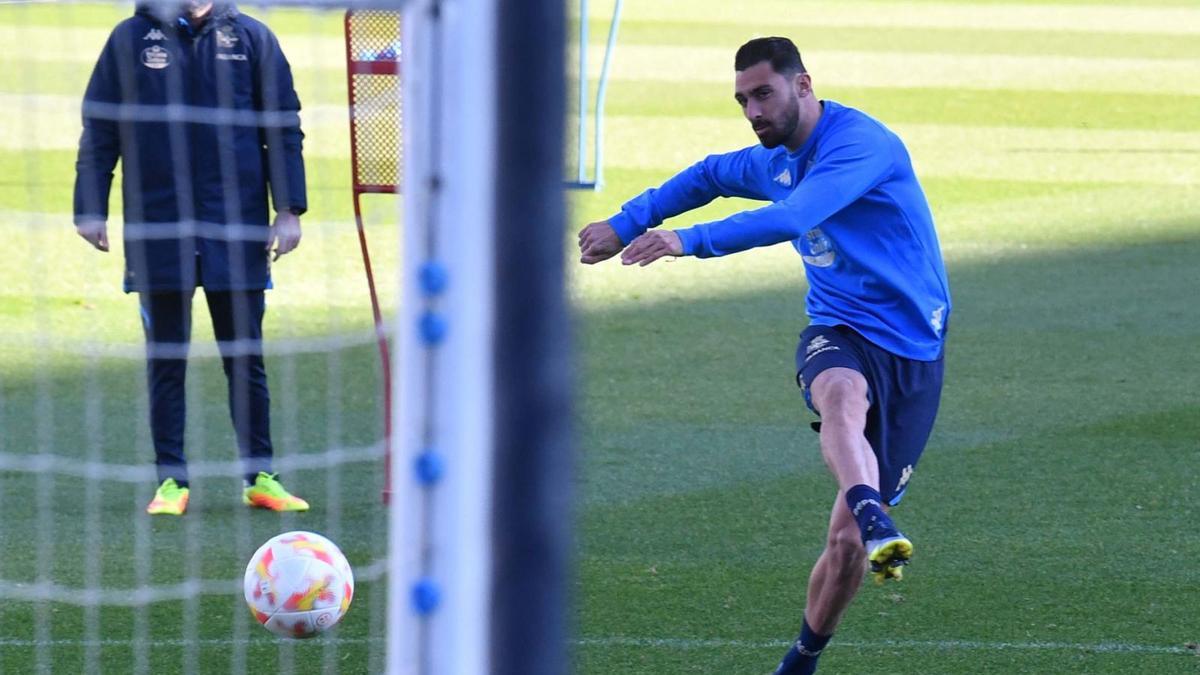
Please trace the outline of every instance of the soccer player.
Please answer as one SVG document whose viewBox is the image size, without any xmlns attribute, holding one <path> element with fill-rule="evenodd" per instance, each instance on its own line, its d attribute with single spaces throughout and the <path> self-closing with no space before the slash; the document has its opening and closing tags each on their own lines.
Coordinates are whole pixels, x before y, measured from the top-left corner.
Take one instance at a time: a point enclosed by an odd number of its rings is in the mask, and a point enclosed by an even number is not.
<svg viewBox="0 0 1200 675">
<path fill-rule="evenodd" d="M 269 256 L 273 245 L 276 259 L 295 249 L 301 238 L 299 217 L 307 209 L 298 101 L 289 66 L 274 35 L 265 25 L 240 13 L 232 3 L 190 2 L 172 6 L 162 3 L 141 5 L 113 30 L 93 71 L 83 102 L 83 128 L 76 167 L 74 221 L 78 234 L 102 252 L 110 250 L 106 224 L 114 165 L 122 160 L 126 292 L 138 292 L 146 342 L 151 427 L 159 485 L 147 513 L 183 515 L 189 499 L 188 474 L 184 455 L 185 379 L 194 289 L 203 286 L 228 385 L 229 408 L 245 473 L 244 504 L 279 511 L 307 511 L 308 503 L 288 493 L 271 470 L 272 448 L 269 420 L 269 394 L 261 347 L 265 292 L 270 285 Z M 268 187 L 276 214 L 272 225 L 268 216 Z"/>
<path fill-rule="evenodd" d="M 947 280 L 930 210 L 902 141 L 882 123 L 857 110 L 817 97 L 795 45 L 784 37 L 752 39 L 735 56 L 735 97 L 760 144 L 707 158 L 624 204 L 619 214 L 587 226 L 578 234 L 582 263 L 594 264 L 620 253 L 623 264 L 643 266 L 665 256 L 714 257 L 790 240 L 804 263 L 810 288 L 805 305 L 811 324 L 801 333 L 796 356 L 797 381 L 808 406 L 819 415 L 820 450 L 838 485 L 825 548 L 810 574 L 802 632 L 775 672 L 780 675 L 811 673 L 868 569 L 877 581 L 900 578 L 914 546 L 891 519 L 887 509 L 900 503 L 933 426 L 942 387 L 944 342 L 951 306 Z M 723 196 L 769 201 L 770 205 L 685 229 L 652 230 L 664 221 Z"/>
</svg>

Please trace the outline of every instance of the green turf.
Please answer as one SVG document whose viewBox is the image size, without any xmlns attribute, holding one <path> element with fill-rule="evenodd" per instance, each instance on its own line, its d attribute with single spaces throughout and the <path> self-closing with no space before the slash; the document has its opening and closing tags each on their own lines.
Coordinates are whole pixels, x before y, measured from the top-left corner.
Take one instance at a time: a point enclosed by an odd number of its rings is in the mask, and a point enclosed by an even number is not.
<svg viewBox="0 0 1200 675">
<path fill-rule="evenodd" d="M 1194 525 L 1200 493 L 1200 311 L 1200 161 L 1196 84 L 1181 77 L 1176 91 L 1162 90 L 1160 69 L 1189 74 L 1200 56 L 1195 2 L 1038 2 L 1026 7 L 981 0 L 873 4 L 763 0 L 744 12 L 718 0 L 628 3 L 619 46 L 663 49 L 686 75 L 691 55 L 733 48 L 750 35 L 788 33 L 815 59 L 818 93 L 875 114 L 905 137 L 936 216 L 955 298 L 943 412 L 898 520 L 918 545 L 903 584 L 863 589 L 823 660 L 823 673 L 1197 673 L 1200 662 L 1187 645 L 1200 641 Z M 787 245 L 717 260 L 658 263 L 646 269 L 576 265 L 569 249 L 575 231 L 696 158 L 753 141 L 731 98 L 725 67 L 698 77 L 666 77 L 658 64 L 623 61 L 620 47 L 608 103 L 606 190 L 573 194 L 565 242 L 578 348 L 578 520 L 572 652 L 582 674 L 769 673 L 798 629 L 807 573 L 819 553 L 833 493 L 792 376 L 794 342 L 803 325 L 804 271 Z M 278 641 L 252 623 L 237 590 L 135 609 L 12 600 L 31 584 L 119 589 L 197 579 L 234 581 L 257 544 L 288 527 L 329 533 L 360 568 L 386 555 L 380 466 L 363 463 L 283 477 L 315 507 L 303 516 L 246 513 L 233 478 L 196 479 L 187 519 L 149 519 L 140 513 L 154 486 L 0 471 L 0 597 L 0 672 L 189 672 L 381 673 L 385 584 L 363 580 L 351 612 L 329 641 Z M 120 250 L 103 257 L 75 237 L 69 224 L 79 97 L 100 44 L 126 5 L 0 4 L 0 235 L 8 246 L 0 274 L 0 452 L 137 464 L 150 460 L 136 300 L 119 292 Z M 282 456 L 369 445 L 380 439 L 380 381 L 349 202 L 339 12 L 253 11 L 279 31 L 305 102 L 311 200 L 302 247 L 276 267 L 266 324 L 275 441 Z M 854 83 L 839 82 L 837 67 L 890 56 L 950 68 L 960 59 L 1030 68 L 1032 87 L 879 82 L 859 67 Z M 200 355 L 189 368 L 189 454 L 219 462 L 234 457 L 219 362 Z M 391 197 L 368 199 L 368 222 L 387 306 L 396 299 L 399 228 Z M 671 224 L 714 219 L 751 205 L 728 199 Z M 610 6 L 592 2 L 591 43 L 602 46 Z M 197 300 L 196 342 L 211 347 L 211 332 Z M 72 49 L 28 49 L 57 35 Z M 907 29 L 880 25 L 873 13 L 902 18 Z M 1083 80 L 1037 78 L 1041 71 L 1075 73 Z M 299 340 L 337 343 L 293 354 Z M 1000 25 L 981 25 L 976 12 L 993 12 Z"/>
<path fill-rule="evenodd" d="M 241 505 L 239 480 L 226 478 L 195 479 L 186 519 L 150 519 L 142 513 L 154 486 L 7 472 L 0 473 L 0 541 L 19 553 L 0 560 L 0 578 L 8 589 L 45 581 L 63 588 L 169 586 L 190 578 L 230 582 L 229 591 L 188 601 L 160 601 L 138 611 L 125 607 L 82 608 L 68 603 L 35 604 L 8 600 L 0 604 L 0 672 L 33 672 L 39 663 L 56 673 L 115 672 L 381 672 L 385 584 L 362 578 L 351 611 L 331 640 L 297 643 L 277 640 L 253 623 L 236 584 L 247 558 L 262 541 L 286 529 L 315 529 L 334 539 L 361 570 L 386 556 L 386 515 L 380 504 L 383 476 L 377 461 L 344 465 L 338 471 L 299 470 L 284 474 L 285 485 L 311 502 L 313 510 L 301 516 L 251 512 Z M 0 97 L 7 96 L 6 125 L 0 132 L 0 234 L 9 244 L 8 261 L 0 270 L 0 453 L 43 454 L 148 467 L 150 457 L 137 299 L 120 293 L 119 218 L 113 223 L 114 253 L 105 256 L 88 248 L 69 227 L 74 155 L 70 148 L 79 134 L 77 105 L 98 45 L 80 46 L 87 59 L 65 50 L 61 59 L 24 62 L 26 52 L 9 47 L 0 58 Z M 308 165 L 310 205 L 301 248 L 276 264 L 266 320 L 268 373 L 272 383 L 274 443 L 282 457 L 375 445 L 382 435 L 381 384 L 351 207 L 344 110 L 327 125 L 310 127 Z M 189 367 L 187 449 L 193 461 L 230 461 L 236 457 L 219 361 L 200 356 Z M 88 28 L 102 39 L 115 17 L 128 14 L 126 6 L 0 6 L 0 32 Z M 397 220 L 394 199 L 368 196 L 364 201 L 383 298 L 391 306 L 396 296 Z M 296 71 L 307 102 L 344 105 L 345 81 L 337 62 L 327 68 Z M 290 40 L 307 40 L 311 32 L 337 41 L 339 15 L 290 13 L 272 22 Z M 211 332 L 200 293 L 195 308 L 195 342 L 211 349 Z M 36 115 L 14 114 L 27 95 L 62 97 Z M 292 353 L 298 339 L 346 345 Z M 119 188 L 114 189 L 113 214 L 120 214 Z M 136 548 L 139 532 L 148 546 Z"/>
<path fill-rule="evenodd" d="M 931 130 L 930 146 L 913 151 L 938 221 L 955 297 L 943 413 L 914 487 L 897 516 L 917 541 L 918 557 L 904 583 L 860 594 L 825 657 L 823 672 L 1195 673 L 1200 620 L 1192 609 L 1199 575 L 1182 561 L 1200 552 L 1187 524 L 1195 517 L 1200 475 L 1191 468 L 1200 449 L 1200 325 L 1193 294 L 1200 285 L 1200 192 L 1153 176 L 1154 165 L 1194 169 L 1199 148 L 1190 94 L 845 86 L 817 71 L 819 93 L 874 113 L 899 130 L 933 125 L 1027 129 L 1032 137 L 1016 146 L 995 146 L 1005 177 L 983 169 L 990 142 L 984 133 L 961 146 Z M 582 522 L 577 663 L 585 673 L 769 673 L 798 629 L 806 573 L 819 553 L 833 491 L 790 374 L 795 336 L 802 327 L 803 280 L 786 247 L 719 261 L 684 260 L 646 270 L 574 269 L 576 299 L 586 307 L 580 340 L 584 360 Z M 610 214 L 623 199 L 668 177 L 680 162 L 645 160 L 677 147 L 694 157 L 736 145 L 741 122 L 729 96 L 731 85 L 650 79 L 614 81 L 608 108 L 627 155 L 609 148 L 608 190 L 577 201 L 577 225 Z M 1195 34 L 1134 35 L 931 29 L 922 32 L 817 28 L 792 35 L 814 49 L 1037 56 L 1052 64 L 1058 56 L 1195 59 Z M 1047 163 L 1090 152 L 1091 130 L 1189 134 L 1143 167 L 1130 163 L 1139 151 L 1116 152 L 1103 171 L 1066 171 L 1048 178 Z M 748 20 L 732 26 L 698 15 L 693 21 L 629 23 L 631 43 L 704 47 L 744 40 Z M 722 216 L 747 205 L 731 200 L 678 220 L 679 226 Z M 648 150 L 631 142 L 656 115 L 666 120 L 641 138 Z M 726 117 L 706 135 L 694 120 Z M 772 24 L 754 32 L 793 34 Z M 593 41 L 603 38 L 600 18 L 592 26 Z"/>
<path fill-rule="evenodd" d="M 936 122 L 972 126 L 1015 126 L 1045 128 L 1115 129 L 1137 129 L 1195 131 L 1197 126 L 1187 113 L 1200 105 L 1200 96 L 1041 91 L 1024 93 L 1035 98 L 1044 105 L 1031 106 L 1028 99 L 1009 91 L 920 88 L 843 87 L 834 82 L 819 82 L 820 95 L 867 110 L 885 110 L 888 124 Z M 694 116 L 737 116 L 741 112 L 733 98 L 733 85 L 702 87 L 680 83 L 626 81 L 610 84 L 607 112 L 611 115 L 648 115 L 672 118 Z"/>
<path fill-rule="evenodd" d="M 809 51 L 863 51 L 983 54 L 1026 54 L 1040 57 L 1063 56 L 1193 59 L 1200 55 L 1200 40 L 1195 35 L 1179 34 L 1155 35 L 1135 32 L 1117 33 L 983 29 L 967 30 L 959 28 L 927 28 L 901 31 L 885 27 L 833 27 L 807 24 L 800 16 L 791 22 L 771 22 L 772 34 L 788 36 L 794 40 L 803 54 Z M 742 42 L 763 33 L 747 26 L 698 22 L 635 21 L 623 21 L 617 30 L 621 44 L 668 45 L 725 45 L 735 50 Z M 607 40 L 610 21 L 597 19 L 589 23 L 590 41 L 595 45 Z"/>
</svg>

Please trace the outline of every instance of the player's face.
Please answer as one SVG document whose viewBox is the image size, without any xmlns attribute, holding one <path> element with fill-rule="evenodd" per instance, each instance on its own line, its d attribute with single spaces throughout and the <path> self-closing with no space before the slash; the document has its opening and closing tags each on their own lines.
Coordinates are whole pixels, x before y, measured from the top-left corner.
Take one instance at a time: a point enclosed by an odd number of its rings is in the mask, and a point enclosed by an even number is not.
<svg viewBox="0 0 1200 675">
<path fill-rule="evenodd" d="M 800 99 L 794 80 L 774 71 L 770 63 L 765 60 L 737 73 L 735 81 L 735 99 L 743 109 L 743 113 L 764 147 L 773 148 L 788 141 L 796 133 L 800 120 Z"/>
</svg>

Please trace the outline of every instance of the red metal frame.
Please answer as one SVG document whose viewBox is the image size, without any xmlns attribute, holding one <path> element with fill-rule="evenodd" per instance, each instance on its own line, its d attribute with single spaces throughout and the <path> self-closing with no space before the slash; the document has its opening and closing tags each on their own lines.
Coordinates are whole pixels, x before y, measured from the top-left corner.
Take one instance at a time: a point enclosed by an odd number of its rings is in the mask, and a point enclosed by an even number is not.
<svg viewBox="0 0 1200 675">
<path fill-rule="evenodd" d="M 355 74 L 389 75 L 400 76 L 400 65 L 398 60 L 357 61 L 351 51 L 351 18 L 354 10 L 345 12 L 344 20 L 349 108 L 351 163 L 354 214 L 369 292 L 382 368 L 384 410 L 385 458 L 385 484 L 382 497 L 385 504 L 389 502 L 392 449 L 392 424 L 391 374 L 389 348 L 376 289 L 361 209 L 361 194 L 395 194 L 399 192 L 396 185 L 368 185 L 359 183 L 358 130 L 356 116 L 356 99 L 354 78 Z"/>
</svg>

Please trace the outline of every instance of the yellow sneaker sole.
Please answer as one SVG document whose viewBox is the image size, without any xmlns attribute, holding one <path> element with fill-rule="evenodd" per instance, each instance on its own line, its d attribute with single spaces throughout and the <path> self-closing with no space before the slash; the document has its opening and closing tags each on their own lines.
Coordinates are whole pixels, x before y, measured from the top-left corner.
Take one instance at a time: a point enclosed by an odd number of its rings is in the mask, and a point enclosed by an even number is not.
<svg viewBox="0 0 1200 675">
<path fill-rule="evenodd" d="M 876 546 L 869 552 L 868 559 L 870 564 L 872 576 L 877 584 L 881 584 L 890 579 L 898 581 L 902 580 L 903 572 L 903 566 L 907 564 L 913 555 L 913 545 L 907 538 L 897 537 L 885 541 Z"/>
</svg>

